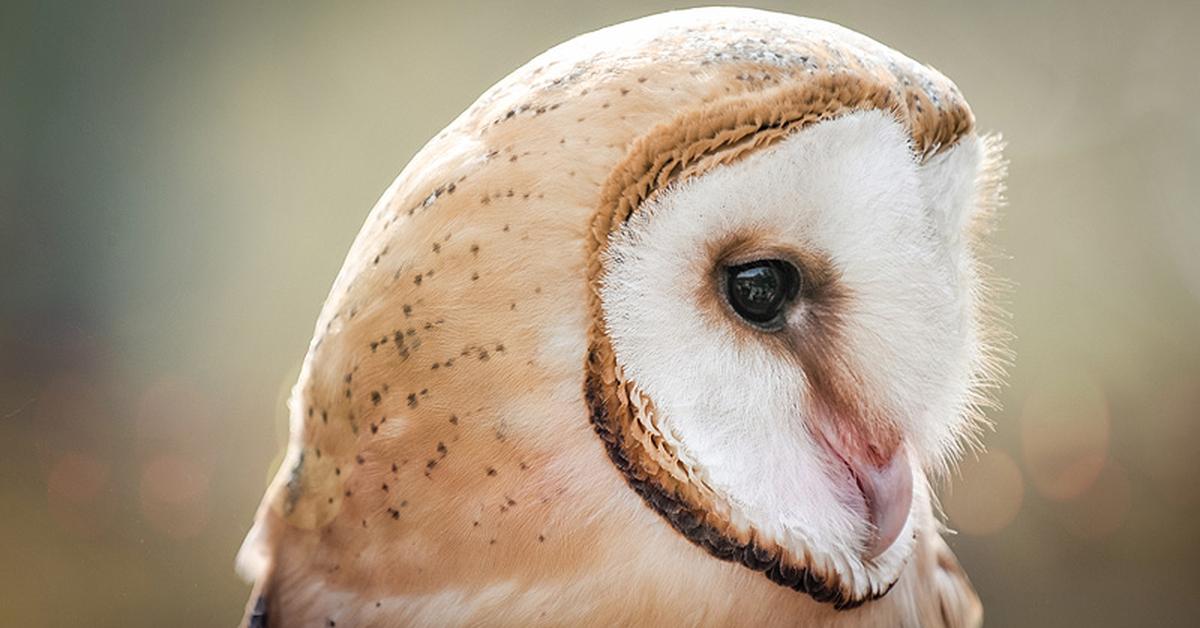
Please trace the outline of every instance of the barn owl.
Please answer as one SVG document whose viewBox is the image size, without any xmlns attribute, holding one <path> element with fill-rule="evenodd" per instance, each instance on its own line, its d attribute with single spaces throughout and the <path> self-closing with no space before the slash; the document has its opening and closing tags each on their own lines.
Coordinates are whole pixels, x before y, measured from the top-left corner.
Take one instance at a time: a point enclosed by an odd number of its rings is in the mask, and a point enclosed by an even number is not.
<svg viewBox="0 0 1200 628">
<path fill-rule="evenodd" d="M 973 115 L 956 87 L 941 74 L 857 33 L 822 21 L 744 9 L 700 9 L 643 18 L 579 37 L 546 52 L 495 85 L 419 152 L 372 209 L 324 305 L 291 399 L 289 449 L 238 558 L 241 569 L 255 584 L 245 615 L 249 626 L 526 625 L 976 625 L 982 620 L 979 600 L 943 539 L 931 486 L 977 437 L 980 410 L 997 378 L 998 335 L 990 321 L 983 248 L 1000 192 L 1003 165 L 997 140 L 976 133 Z"/>
</svg>

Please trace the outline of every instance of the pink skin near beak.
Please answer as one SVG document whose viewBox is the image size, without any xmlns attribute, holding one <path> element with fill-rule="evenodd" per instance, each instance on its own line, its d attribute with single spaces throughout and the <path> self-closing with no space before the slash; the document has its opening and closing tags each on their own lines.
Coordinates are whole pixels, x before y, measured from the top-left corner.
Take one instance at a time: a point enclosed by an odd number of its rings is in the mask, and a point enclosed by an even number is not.
<svg viewBox="0 0 1200 628">
<path fill-rule="evenodd" d="M 864 552 L 864 559 L 871 560 L 879 556 L 893 544 L 903 529 L 909 516 L 912 501 L 913 479 L 912 469 L 903 445 L 899 442 L 888 452 L 881 451 L 878 447 L 857 442 L 858 438 L 845 439 L 839 436 L 838 430 L 822 428 L 819 432 L 825 445 L 837 460 L 844 464 L 856 482 L 866 508 L 866 513 L 872 528 L 872 533 Z"/>
</svg>

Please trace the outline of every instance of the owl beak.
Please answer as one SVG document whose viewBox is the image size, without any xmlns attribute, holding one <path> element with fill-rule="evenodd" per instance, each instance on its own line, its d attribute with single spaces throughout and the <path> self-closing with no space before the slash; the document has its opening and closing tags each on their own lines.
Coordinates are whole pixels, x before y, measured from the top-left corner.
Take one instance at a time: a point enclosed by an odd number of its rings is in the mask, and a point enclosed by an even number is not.
<svg viewBox="0 0 1200 628">
<path fill-rule="evenodd" d="M 865 552 L 865 558 L 874 559 L 890 547 L 900 535 L 908 519 L 911 506 L 913 477 L 907 454 L 902 446 L 880 466 L 867 462 L 849 461 L 848 464 L 857 481 L 865 499 L 874 532 Z"/>
<path fill-rule="evenodd" d="M 867 560 L 872 560 L 885 552 L 901 534 L 909 517 L 913 493 L 913 473 L 906 451 L 898 436 L 894 439 L 883 439 L 896 443 L 885 448 L 872 444 L 863 444 L 864 439 L 839 434 L 839 430 L 823 430 L 822 436 L 831 453 L 845 465 L 854 479 L 861 494 L 872 531 L 862 556 Z"/>
</svg>

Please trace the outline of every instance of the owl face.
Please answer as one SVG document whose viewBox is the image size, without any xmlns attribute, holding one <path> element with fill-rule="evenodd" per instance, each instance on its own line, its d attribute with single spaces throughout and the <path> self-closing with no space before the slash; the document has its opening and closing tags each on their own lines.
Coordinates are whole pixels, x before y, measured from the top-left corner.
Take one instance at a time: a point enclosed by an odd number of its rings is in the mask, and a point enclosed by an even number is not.
<svg viewBox="0 0 1200 628">
<path fill-rule="evenodd" d="M 975 182 L 986 146 L 972 134 L 929 160 L 920 159 L 906 126 L 889 111 L 865 108 L 813 124 L 749 154 L 653 191 L 598 249 L 597 288 L 602 344 L 611 347 L 614 375 L 605 393 L 627 398 L 617 409 L 600 408 L 599 429 L 634 485 L 676 527 L 720 557 L 743 562 L 777 580 L 844 607 L 881 595 L 896 581 L 914 546 L 913 493 L 927 498 L 926 474 L 956 457 L 961 436 L 971 432 L 973 386 L 982 362 L 976 274 L 970 238 L 979 205 Z"/>
</svg>

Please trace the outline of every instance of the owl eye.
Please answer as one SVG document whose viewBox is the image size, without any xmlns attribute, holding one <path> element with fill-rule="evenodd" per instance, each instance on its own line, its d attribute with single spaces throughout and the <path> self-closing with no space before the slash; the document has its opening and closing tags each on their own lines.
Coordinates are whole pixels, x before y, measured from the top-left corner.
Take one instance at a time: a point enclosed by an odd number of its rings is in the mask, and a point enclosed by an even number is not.
<svg viewBox="0 0 1200 628">
<path fill-rule="evenodd" d="M 787 307 L 800 291 L 800 275 L 794 264 L 776 259 L 755 261 L 726 268 L 726 288 L 728 301 L 736 313 L 746 321 L 758 327 L 773 331 L 782 327 Z"/>
</svg>

